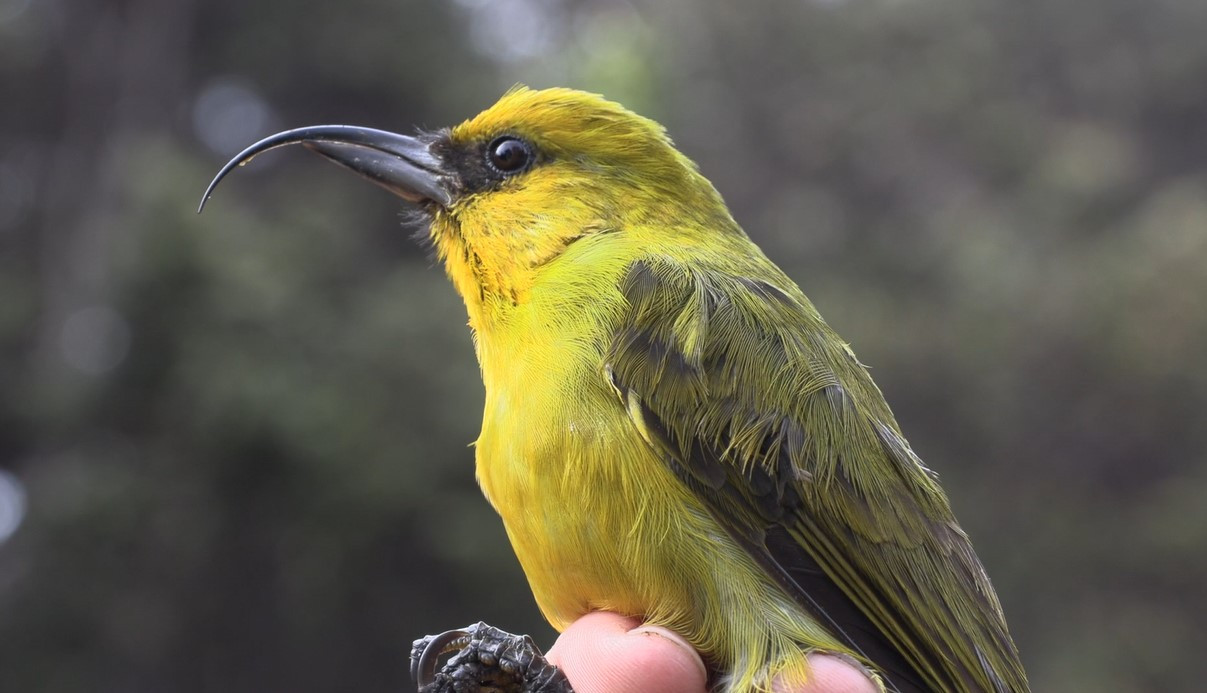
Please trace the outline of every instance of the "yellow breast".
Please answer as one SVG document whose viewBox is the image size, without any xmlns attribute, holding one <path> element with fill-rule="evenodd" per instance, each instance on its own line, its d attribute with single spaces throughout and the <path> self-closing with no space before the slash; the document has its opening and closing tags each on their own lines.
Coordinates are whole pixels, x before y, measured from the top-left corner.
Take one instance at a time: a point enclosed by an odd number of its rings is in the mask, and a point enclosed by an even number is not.
<svg viewBox="0 0 1207 693">
<path fill-rule="evenodd" d="M 719 525 L 712 515 L 642 437 L 603 374 L 603 342 L 612 331 L 605 324 L 623 303 L 614 283 L 606 287 L 576 285 L 573 269 L 538 283 L 527 304 L 510 307 L 504 319 L 478 335 L 478 351 L 486 392 L 483 426 L 476 448 L 478 480 L 501 517 L 540 609 L 559 631 L 592 610 L 607 610 L 638 617 L 681 633 L 722 670 L 732 672 L 732 690 L 748 690 L 771 671 L 804 671 L 803 643 L 836 651 L 846 650 L 802 611 Z"/>
</svg>

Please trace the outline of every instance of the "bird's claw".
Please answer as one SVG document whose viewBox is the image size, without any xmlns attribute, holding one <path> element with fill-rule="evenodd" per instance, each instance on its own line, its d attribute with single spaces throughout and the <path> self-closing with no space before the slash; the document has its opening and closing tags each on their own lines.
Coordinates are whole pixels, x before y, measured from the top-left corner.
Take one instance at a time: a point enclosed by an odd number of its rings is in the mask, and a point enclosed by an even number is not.
<svg viewBox="0 0 1207 693">
<path fill-rule="evenodd" d="M 474 625 L 415 640 L 411 653 L 411 674 L 421 693 L 573 693 L 570 685 L 562 671 L 548 662 L 529 636 L 511 634 L 480 622 Z M 437 671 L 440 657 L 451 652 L 456 653 Z"/>
</svg>

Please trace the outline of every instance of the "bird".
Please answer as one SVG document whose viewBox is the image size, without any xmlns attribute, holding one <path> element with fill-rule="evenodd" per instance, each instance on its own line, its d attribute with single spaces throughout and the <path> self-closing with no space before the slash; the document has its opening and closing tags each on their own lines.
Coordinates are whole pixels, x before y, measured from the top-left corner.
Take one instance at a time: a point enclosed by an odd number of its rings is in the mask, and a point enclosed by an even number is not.
<svg viewBox="0 0 1207 693">
<path fill-rule="evenodd" d="M 998 598 L 936 475 L 914 452 L 865 366 L 798 287 L 743 231 L 712 184 L 657 123 L 599 95 L 567 88 L 533 89 L 517 84 L 486 110 L 458 125 L 409 135 L 354 126 L 320 125 L 279 132 L 248 147 L 218 172 L 201 203 L 233 168 L 270 149 L 297 143 L 381 186 L 410 203 L 427 223 L 427 236 L 465 306 L 485 389 L 482 427 L 475 446 L 476 479 L 499 515 L 543 616 L 559 631 L 593 610 L 612 611 L 677 631 L 702 654 L 714 692 L 771 691 L 774 683 L 808 681 L 808 652 L 835 653 L 861 663 L 886 691 L 1026 692 L 1029 684 Z"/>
</svg>

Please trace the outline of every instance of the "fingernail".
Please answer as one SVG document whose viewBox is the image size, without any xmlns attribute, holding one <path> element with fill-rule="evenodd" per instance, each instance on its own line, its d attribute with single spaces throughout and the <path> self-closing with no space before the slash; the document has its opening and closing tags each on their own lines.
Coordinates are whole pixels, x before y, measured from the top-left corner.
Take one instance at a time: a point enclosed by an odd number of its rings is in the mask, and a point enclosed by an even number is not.
<svg viewBox="0 0 1207 693">
<path fill-rule="evenodd" d="M 703 660 L 695 649 L 685 638 L 671 630 L 657 626 L 644 625 L 629 631 L 629 634 L 651 635 L 663 638 L 673 643 L 689 654 L 691 659 L 696 665 L 702 677 L 707 680 L 708 672 Z"/>
</svg>

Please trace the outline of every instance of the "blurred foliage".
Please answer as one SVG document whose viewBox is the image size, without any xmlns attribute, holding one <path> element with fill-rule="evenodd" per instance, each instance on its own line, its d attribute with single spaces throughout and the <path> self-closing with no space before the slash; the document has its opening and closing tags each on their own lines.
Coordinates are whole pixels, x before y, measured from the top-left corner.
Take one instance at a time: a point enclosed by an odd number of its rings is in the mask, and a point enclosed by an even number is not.
<svg viewBox="0 0 1207 693">
<path fill-rule="evenodd" d="M 1207 308 L 1207 3 L 1172 0 L 816 0 L 809 2 L 546 0 L 283 3 L 7 0 L 0 16 L 0 464 L 25 491 L 25 521 L 0 548 L 0 691 L 405 691 L 409 639 L 481 619 L 549 641 L 499 524 L 472 481 L 472 450 L 482 398 L 462 308 L 438 268 L 398 222 L 398 201 L 299 152 L 275 152 L 236 174 L 200 218 L 193 211 L 207 180 L 229 155 L 275 128 L 338 121 L 397 129 L 451 124 L 478 111 L 514 82 L 596 89 L 660 120 L 721 190 L 750 234 L 795 278 L 873 370 L 917 450 L 941 475 L 998 588 L 1037 691 L 1199 689 L 1207 640 Z M 9 517 L 21 498 L 7 482 Z"/>
</svg>

